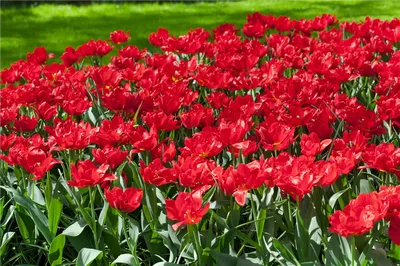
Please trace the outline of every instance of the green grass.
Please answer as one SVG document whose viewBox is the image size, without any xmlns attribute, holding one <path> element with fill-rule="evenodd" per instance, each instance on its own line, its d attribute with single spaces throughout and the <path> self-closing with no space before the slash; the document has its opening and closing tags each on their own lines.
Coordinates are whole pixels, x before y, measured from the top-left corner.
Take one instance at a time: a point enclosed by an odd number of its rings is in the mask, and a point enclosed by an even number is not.
<svg viewBox="0 0 400 266">
<path fill-rule="evenodd" d="M 185 33 L 191 28 L 203 27 L 207 29 L 212 29 L 217 25 L 228 22 L 242 26 L 248 13 L 258 11 L 265 14 L 284 15 L 294 18 L 310 18 L 325 13 L 336 14 L 340 20 L 350 20 L 359 21 L 368 16 L 375 18 L 390 19 L 400 16 L 400 1 L 276 1 L 252 0 L 241 2 L 199 3 L 193 4 L 174 3 L 154 4 L 96 4 L 84 6 L 54 5 L 45 4 L 30 8 L 4 8 L 0 11 L 1 21 L 1 68 L 8 67 L 12 63 L 20 59 L 25 59 L 26 53 L 39 46 L 45 46 L 48 51 L 55 53 L 56 57 L 60 56 L 66 47 L 70 45 L 75 48 L 91 39 L 107 39 L 109 32 L 119 29 L 130 30 L 132 38 L 129 43 L 142 47 L 148 47 L 149 43 L 147 39 L 148 35 L 161 27 L 167 28 L 171 33 L 176 35 Z"/>
</svg>

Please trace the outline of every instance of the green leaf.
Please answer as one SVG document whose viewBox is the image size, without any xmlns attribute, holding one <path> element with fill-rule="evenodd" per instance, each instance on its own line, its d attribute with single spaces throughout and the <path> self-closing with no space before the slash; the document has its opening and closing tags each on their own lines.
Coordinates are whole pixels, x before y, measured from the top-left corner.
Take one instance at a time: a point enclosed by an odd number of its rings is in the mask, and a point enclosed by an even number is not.
<svg viewBox="0 0 400 266">
<path fill-rule="evenodd" d="M 239 266 L 259 266 L 259 264 L 256 264 L 248 260 L 240 258 L 235 257 L 228 254 L 217 252 L 213 250 L 211 252 L 212 256 L 216 259 L 216 265 L 220 265 Z"/>
<path fill-rule="evenodd" d="M 300 265 L 300 263 L 292 252 L 285 246 L 281 244 L 279 240 L 275 239 L 273 241 L 273 246 L 281 253 L 280 255 L 289 262 L 292 262 L 296 264 L 296 265 Z"/>
<path fill-rule="evenodd" d="M 234 228 L 239 224 L 240 220 L 241 213 L 239 208 L 234 208 L 228 213 L 226 221 L 230 229 Z M 236 207 L 236 204 L 235 205 Z"/>
<path fill-rule="evenodd" d="M 310 260 L 309 256 L 310 250 L 310 238 L 308 230 L 304 227 L 304 222 L 300 214 L 300 212 L 297 208 L 296 215 L 296 220 L 295 235 L 296 245 L 298 252 L 299 257 L 301 262 L 309 261 Z M 317 258 L 315 259 L 318 259 L 318 255 Z"/>
<path fill-rule="evenodd" d="M 103 236 L 104 242 L 108 247 L 110 251 L 111 254 L 115 257 L 119 256 L 121 254 L 121 250 L 119 241 L 111 234 L 103 230 Z"/>
<path fill-rule="evenodd" d="M 109 204 L 106 202 L 105 201 L 101 212 L 101 214 L 100 212 L 98 223 L 99 221 L 100 226 L 104 226 L 104 225 L 106 221 L 108 211 L 109 207 Z"/>
<path fill-rule="evenodd" d="M 157 261 L 157 263 L 160 259 L 155 255 L 160 255 L 169 254 L 169 250 L 164 246 L 163 240 L 158 233 L 159 232 L 153 231 L 152 231 L 142 234 L 142 235 L 151 254 L 151 260 L 153 261 Z"/>
<path fill-rule="evenodd" d="M 24 208 L 30 215 L 30 216 L 38 229 L 42 234 L 45 238 L 48 243 L 50 244 L 54 238 L 54 237 L 50 231 L 48 222 L 47 218 L 32 200 L 25 197 L 20 193 L 15 190 L 16 189 L 1 186 L 1 188 L 2 188 L 13 194 L 15 202 L 16 202 Z"/>
<path fill-rule="evenodd" d="M 94 249 L 85 248 L 81 249 L 78 255 L 76 262 L 76 266 L 87 266 L 89 265 L 97 258 L 101 259 L 103 252 L 99 250 L 95 249 Z"/>
<path fill-rule="evenodd" d="M 0 248 L 0 257 L 3 257 L 7 249 L 6 248 L 8 243 L 15 234 L 15 232 L 6 232 L 3 236 Z"/>
<path fill-rule="evenodd" d="M 29 182 L 31 183 L 28 183 L 28 193 L 31 199 L 36 203 L 42 206 L 46 205 L 45 204 L 45 202 L 42 191 L 33 183 Z"/>
<path fill-rule="evenodd" d="M 55 236 L 57 233 L 58 225 L 61 217 L 63 206 L 61 199 L 58 197 L 52 197 L 50 201 L 50 205 L 48 207 L 49 227 L 51 233 Z"/>
<path fill-rule="evenodd" d="M 4 207 L 5 197 L 2 197 L 0 200 L 0 220 L 2 219 L 4 210 L 5 209 Z"/>
<path fill-rule="evenodd" d="M 258 250 L 261 250 L 261 248 L 259 244 L 253 240 L 247 235 L 241 231 L 239 230 L 237 230 L 237 237 L 241 239 L 243 242 L 248 243 Z"/>
<path fill-rule="evenodd" d="M 230 243 L 237 237 L 237 233 L 239 232 L 241 232 L 236 229 L 232 229 L 234 230 L 226 230 L 223 235 L 218 236 L 217 239 L 216 243 L 218 243 L 219 247 L 219 249 L 218 250 L 224 253 L 229 253 L 230 249 Z"/>
<path fill-rule="evenodd" d="M 176 264 L 168 262 L 159 262 L 153 265 L 154 266 L 181 266 L 180 264 Z"/>
<path fill-rule="evenodd" d="M 135 266 L 139 265 L 137 261 L 137 258 L 130 254 L 121 254 L 112 262 L 111 266 L 112 266 L 118 263 L 134 266 Z"/>
<path fill-rule="evenodd" d="M 14 213 L 17 223 L 19 231 L 21 235 L 26 243 L 34 243 L 35 237 L 35 227 L 34 223 L 31 218 L 21 206 L 17 205 L 16 210 Z"/>
<path fill-rule="evenodd" d="M 63 257 L 63 252 L 65 244 L 66 238 L 66 236 L 62 234 L 61 234 L 54 238 L 54 239 L 50 246 L 49 251 L 49 255 L 48 259 L 51 265 L 52 266 L 60 265 L 62 263 Z"/>
<path fill-rule="evenodd" d="M 71 225 L 62 232 L 63 235 L 74 237 L 79 236 L 83 231 L 87 225 L 87 223 L 82 219 L 78 221 Z"/>
<path fill-rule="evenodd" d="M 11 219 L 14 213 L 15 209 L 16 208 L 12 205 L 11 205 L 8 210 L 6 216 L 5 216 L 3 221 L 2 222 L 0 227 L 5 227 Z"/>
<path fill-rule="evenodd" d="M 58 183 L 53 187 L 51 178 L 48 176 L 45 189 L 45 199 L 49 220 L 49 227 L 50 231 L 53 235 L 54 237 L 57 233 L 58 225 L 61 217 L 63 205 L 60 195 L 58 191 Z"/>
<path fill-rule="evenodd" d="M 366 193 L 370 193 L 372 191 L 371 188 L 370 182 L 366 179 L 361 179 L 360 182 L 360 194 Z"/>
<path fill-rule="evenodd" d="M 92 249 L 90 248 L 95 248 L 94 238 L 93 237 L 93 233 L 91 229 L 88 228 L 90 227 L 85 227 L 85 228 L 79 236 L 74 237 L 68 236 L 68 239 L 71 244 L 74 248 L 75 250 L 79 252 L 81 249 L 86 248 Z M 101 240 L 100 243 L 101 245 Z"/>
<path fill-rule="evenodd" d="M 79 251 L 83 248 L 91 248 L 95 246 L 93 240 L 93 232 L 89 229 L 87 227 L 87 223 L 82 219 L 77 222 L 71 225 L 62 232 L 63 235 L 68 236 L 68 238 L 71 244 L 75 249 L 75 250 Z"/>
<path fill-rule="evenodd" d="M 109 208 L 108 214 L 106 217 L 106 223 L 108 231 L 114 235 L 116 235 L 120 236 L 122 228 L 121 227 L 121 231 L 118 226 L 119 224 L 119 217 L 120 217 L 117 210 L 111 208 L 110 210 Z"/>
<path fill-rule="evenodd" d="M 333 234 L 329 239 L 329 241 L 327 247 L 325 257 L 326 255 L 326 260 L 325 265 L 351 265 L 351 261 L 352 255 L 351 250 L 351 246 L 347 239 L 344 237 L 340 236 L 336 234 Z"/>
<path fill-rule="evenodd" d="M 266 217 L 267 211 L 266 209 L 261 209 L 258 214 L 257 217 L 256 227 L 257 237 L 258 240 L 261 240 L 262 237 L 264 232 L 265 221 Z"/>
<path fill-rule="evenodd" d="M 390 249 L 390 256 L 395 259 L 395 260 L 400 261 L 400 246 L 396 245 L 392 243 Z"/>
<path fill-rule="evenodd" d="M 52 197 L 53 186 L 52 185 L 52 181 L 50 177 L 50 175 L 47 176 L 46 185 L 44 191 L 45 195 L 45 199 L 47 208 L 50 206 L 50 202 Z"/>
<path fill-rule="evenodd" d="M 169 249 L 170 255 L 169 257 L 171 261 L 175 259 L 177 255 L 178 249 L 171 240 L 169 234 L 167 230 L 160 230 L 156 232 L 162 237 L 164 245 L 165 246 Z"/>
<path fill-rule="evenodd" d="M 318 224 L 317 218 L 315 216 L 311 218 L 310 224 L 308 230 L 310 237 L 311 244 L 310 248 L 312 248 L 314 253 L 313 253 L 316 259 L 316 261 L 319 257 L 321 246 L 321 242 L 322 242 L 321 238 L 322 232 Z"/>
<path fill-rule="evenodd" d="M 225 219 L 224 219 L 217 214 L 216 212 L 212 211 L 211 214 L 212 212 L 213 220 L 214 218 L 217 222 L 219 224 L 225 229 L 229 229 L 229 227 L 226 222 Z"/>
<path fill-rule="evenodd" d="M 348 187 L 334 194 L 329 200 L 329 204 L 332 209 L 333 209 L 337 201 L 340 197 L 342 195 L 350 188 Z"/>
<path fill-rule="evenodd" d="M 100 116 L 100 115 L 97 109 L 92 107 L 88 109 L 88 111 L 83 114 L 83 118 L 86 122 L 90 122 L 93 126 L 96 126 L 97 124 L 98 119 Z"/>
<path fill-rule="evenodd" d="M 136 246 L 139 236 L 140 232 L 139 231 L 139 224 L 138 222 L 131 219 L 128 220 L 129 232 L 129 241 L 131 242 L 132 246 Z"/>
<path fill-rule="evenodd" d="M 376 266 L 390 266 L 394 265 L 388 257 L 386 252 L 384 249 L 380 248 L 379 248 L 371 251 L 371 254 L 370 254 Z"/>
</svg>

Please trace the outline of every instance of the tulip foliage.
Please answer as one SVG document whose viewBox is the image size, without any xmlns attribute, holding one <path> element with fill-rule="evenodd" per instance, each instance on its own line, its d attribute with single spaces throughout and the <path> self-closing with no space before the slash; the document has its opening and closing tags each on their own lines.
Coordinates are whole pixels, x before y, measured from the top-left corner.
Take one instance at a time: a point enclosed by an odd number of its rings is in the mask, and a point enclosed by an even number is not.
<svg viewBox="0 0 400 266">
<path fill-rule="evenodd" d="M 40 46 L 22 60 L 1 71 L 0 130 L 1 135 L 0 262 L 5 265 L 118 265 L 393 265 L 400 262 L 400 63 L 400 20 L 385 21 L 367 18 L 362 22 L 340 22 L 332 15 L 299 20 L 256 13 L 248 15 L 242 30 L 231 24 L 224 24 L 211 31 L 199 28 L 177 37 L 162 28 L 148 37 L 155 53 L 128 44 L 131 32 L 119 30 L 111 33 L 108 40 L 91 40 L 77 48 L 67 47 L 62 55 L 53 55 Z"/>
</svg>

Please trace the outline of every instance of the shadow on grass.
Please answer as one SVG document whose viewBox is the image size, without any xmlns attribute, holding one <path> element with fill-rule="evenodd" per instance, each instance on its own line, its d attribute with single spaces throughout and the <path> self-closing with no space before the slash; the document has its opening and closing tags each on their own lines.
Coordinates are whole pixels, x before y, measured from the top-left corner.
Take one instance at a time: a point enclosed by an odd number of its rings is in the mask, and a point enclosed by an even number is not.
<svg viewBox="0 0 400 266">
<path fill-rule="evenodd" d="M 267 14 L 282 15 L 297 19 L 302 18 L 309 18 L 326 13 L 337 14 L 338 18 L 344 20 L 360 20 L 368 16 L 386 19 L 395 17 L 396 10 L 391 6 L 396 5 L 400 7 L 396 2 L 391 2 L 389 8 L 383 6 L 385 2 L 364 1 L 358 2 L 336 2 L 314 1 L 307 2 L 293 1 L 261 1 L 256 4 L 236 6 L 233 2 L 226 5 L 222 3 L 211 5 L 191 5 L 187 10 L 183 4 L 154 5 L 154 8 L 141 9 L 141 5 L 109 5 L 105 8 L 95 8 L 89 12 L 84 12 L 66 16 L 59 12 L 47 19 L 43 19 L 40 14 L 33 12 L 34 8 L 7 9 L 2 11 L 1 30 L 1 68 L 7 67 L 13 62 L 25 58 L 26 53 L 39 46 L 45 46 L 48 51 L 55 53 L 58 58 L 68 45 L 75 48 L 91 39 L 108 39 L 109 32 L 119 29 L 131 30 L 131 39 L 129 43 L 141 47 L 148 47 L 152 50 L 147 39 L 150 33 L 156 31 L 160 27 L 166 28 L 174 35 L 184 34 L 191 28 L 203 27 L 210 30 L 223 23 L 233 23 L 241 27 L 245 22 L 247 14 L 257 11 Z"/>
</svg>

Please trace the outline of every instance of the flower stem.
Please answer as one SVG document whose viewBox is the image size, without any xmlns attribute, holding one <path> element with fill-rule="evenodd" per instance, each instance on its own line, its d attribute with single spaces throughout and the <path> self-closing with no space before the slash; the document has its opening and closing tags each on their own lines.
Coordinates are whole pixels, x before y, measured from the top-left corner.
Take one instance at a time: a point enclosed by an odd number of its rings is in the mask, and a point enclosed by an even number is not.
<svg viewBox="0 0 400 266">
<path fill-rule="evenodd" d="M 189 224 L 188 227 L 188 231 L 190 235 L 190 236 L 193 240 L 195 245 L 196 254 L 197 254 L 198 265 L 202 266 L 206 264 L 203 264 L 202 256 L 203 250 L 201 244 L 200 237 L 197 226 L 196 224 Z"/>
<path fill-rule="evenodd" d="M 91 210 L 91 216 L 93 224 L 92 230 L 94 235 L 95 248 L 98 249 L 99 247 L 99 238 L 97 234 L 97 223 L 95 211 L 94 204 L 94 202 L 96 190 L 95 191 L 94 189 L 92 194 L 92 189 L 93 188 L 89 187 L 89 194 Z"/>
</svg>

